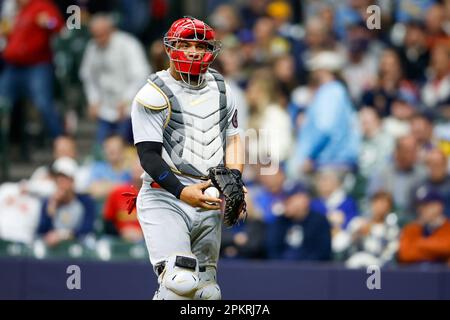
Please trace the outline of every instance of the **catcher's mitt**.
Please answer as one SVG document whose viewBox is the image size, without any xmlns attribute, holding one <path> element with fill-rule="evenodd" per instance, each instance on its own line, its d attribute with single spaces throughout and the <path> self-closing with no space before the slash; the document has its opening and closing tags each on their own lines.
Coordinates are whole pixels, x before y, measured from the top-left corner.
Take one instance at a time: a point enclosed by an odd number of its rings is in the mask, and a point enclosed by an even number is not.
<svg viewBox="0 0 450 320">
<path fill-rule="evenodd" d="M 223 212 L 225 225 L 230 227 L 238 223 L 241 212 L 242 213 L 247 214 L 246 209 L 245 195 L 243 187 L 244 187 L 240 171 L 235 169 L 230 169 L 223 166 L 218 166 L 209 169 L 209 178 L 214 186 L 219 190 L 220 194 L 224 196 L 225 203 Z"/>
</svg>

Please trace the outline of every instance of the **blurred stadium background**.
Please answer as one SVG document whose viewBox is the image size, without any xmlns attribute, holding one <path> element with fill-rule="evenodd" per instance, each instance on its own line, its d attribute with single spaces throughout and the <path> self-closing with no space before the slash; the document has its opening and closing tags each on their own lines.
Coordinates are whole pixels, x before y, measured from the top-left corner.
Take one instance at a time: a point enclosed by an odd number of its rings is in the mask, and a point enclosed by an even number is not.
<svg viewBox="0 0 450 320">
<path fill-rule="evenodd" d="M 244 177 L 249 190 L 249 217 L 243 225 L 223 231 L 219 281 L 227 294 L 233 292 L 233 271 L 240 270 L 247 275 L 247 290 L 235 297 L 288 298 L 333 298 L 374 297 L 367 294 L 365 266 L 376 265 L 384 268 L 391 284 L 387 293 L 375 297 L 450 298 L 450 4 L 449 0 L 289 0 L 110 0 L 51 1 L 47 0 L 0 0 L 0 257 L 0 298 L 73 298 L 51 279 L 54 271 L 66 264 L 85 264 L 92 286 L 86 297 L 115 298 L 109 281 L 133 269 L 135 282 L 125 292 L 136 298 L 150 297 L 154 281 L 136 214 L 127 215 L 127 200 L 121 193 L 139 190 L 141 169 L 133 147 L 129 115 L 130 102 L 149 74 L 169 66 L 161 38 L 174 20 L 186 14 L 206 20 L 215 30 L 224 47 L 213 67 L 223 73 L 235 94 L 241 127 L 261 133 L 246 137 L 247 158 L 258 158 L 262 161 L 246 166 Z M 366 8 L 376 4 L 381 28 L 368 29 L 367 20 L 377 13 Z M 68 28 L 75 20 L 72 4 L 79 7 L 80 28 Z M 277 273 L 265 290 L 258 288 L 258 277 L 266 279 Z M 270 175 L 263 175 L 261 170 L 280 162 L 280 169 Z M 406 290 L 412 279 L 418 280 L 416 290 Z M 55 279 L 67 277 L 64 269 Z M 42 279 L 32 282 L 32 272 Z M 290 281 L 286 292 L 279 289 Z M 269 135 L 275 143 L 266 143 Z"/>
</svg>

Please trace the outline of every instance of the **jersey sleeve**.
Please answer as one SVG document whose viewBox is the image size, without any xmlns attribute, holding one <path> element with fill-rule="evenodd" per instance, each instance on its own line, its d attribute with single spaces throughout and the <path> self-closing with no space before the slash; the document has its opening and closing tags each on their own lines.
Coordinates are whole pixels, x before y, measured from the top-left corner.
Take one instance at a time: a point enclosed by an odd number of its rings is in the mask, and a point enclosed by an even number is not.
<svg viewBox="0 0 450 320">
<path fill-rule="evenodd" d="M 153 110 L 143 105 L 134 99 L 131 110 L 131 116 L 134 144 L 142 142 L 163 142 L 163 136 L 164 126 L 168 113 L 168 109 L 160 110 Z"/>
<path fill-rule="evenodd" d="M 226 131 L 227 138 L 228 137 L 233 136 L 239 134 L 240 132 L 238 121 L 238 110 L 236 105 L 236 101 L 233 93 L 229 85 L 227 83 L 226 85 L 227 105 L 227 109 L 228 125 Z"/>
</svg>

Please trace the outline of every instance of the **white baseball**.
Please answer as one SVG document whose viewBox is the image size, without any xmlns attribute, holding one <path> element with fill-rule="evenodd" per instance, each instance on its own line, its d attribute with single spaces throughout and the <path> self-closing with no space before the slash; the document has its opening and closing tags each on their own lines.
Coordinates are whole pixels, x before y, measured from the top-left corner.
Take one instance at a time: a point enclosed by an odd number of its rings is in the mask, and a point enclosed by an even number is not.
<svg viewBox="0 0 450 320">
<path fill-rule="evenodd" d="M 214 187 L 210 187 L 208 188 L 204 191 L 204 193 L 205 195 L 216 198 L 219 198 L 220 195 L 218 189 Z"/>
</svg>

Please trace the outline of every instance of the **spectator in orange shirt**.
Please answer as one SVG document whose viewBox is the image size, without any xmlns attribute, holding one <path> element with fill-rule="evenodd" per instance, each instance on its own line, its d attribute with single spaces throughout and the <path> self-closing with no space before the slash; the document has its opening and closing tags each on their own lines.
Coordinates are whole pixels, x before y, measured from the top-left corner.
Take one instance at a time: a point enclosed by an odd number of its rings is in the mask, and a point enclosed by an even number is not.
<svg viewBox="0 0 450 320">
<path fill-rule="evenodd" d="M 400 245 L 398 255 L 398 260 L 403 263 L 432 262 L 446 262 L 450 261 L 450 220 L 447 219 L 444 213 L 444 199 L 438 194 L 427 189 L 418 189 L 417 196 L 418 216 L 415 222 L 406 225 L 402 231 L 400 238 Z"/>
<path fill-rule="evenodd" d="M 119 236 L 123 239 L 129 242 L 138 242 L 144 239 L 137 217 L 135 207 L 129 215 L 128 210 L 127 198 L 122 193 L 132 193 L 137 194 L 142 184 L 141 176 L 143 171 L 138 159 L 133 163 L 132 174 L 132 184 L 124 184 L 117 187 L 110 193 L 105 203 L 104 211 L 105 229 L 106 233 Z"/>
</svg>

